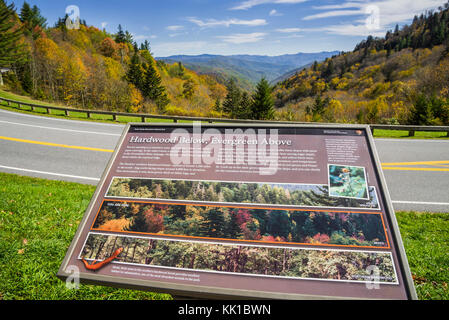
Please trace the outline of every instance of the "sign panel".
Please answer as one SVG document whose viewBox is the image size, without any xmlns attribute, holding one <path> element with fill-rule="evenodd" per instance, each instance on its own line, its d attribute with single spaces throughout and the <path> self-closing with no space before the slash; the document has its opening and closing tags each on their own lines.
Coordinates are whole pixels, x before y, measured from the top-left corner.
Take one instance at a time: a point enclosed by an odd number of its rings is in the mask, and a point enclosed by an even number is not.
<svg viewBox="0 0 449 320">
<path fill-rule="evenodd" d="M 371 134 L 367 126 L 268 125 L 205 125 L 195 124 L 134 124 L 128 125 L 96 191 L 58 273 L 59 278 L 66 279 L 77 269 L 82 281 L 158 291 L 193 297 L 283 298 L 288 299 L 316 298 L 415 299 L 416 295 L 396 221 Z"/>
</svg>

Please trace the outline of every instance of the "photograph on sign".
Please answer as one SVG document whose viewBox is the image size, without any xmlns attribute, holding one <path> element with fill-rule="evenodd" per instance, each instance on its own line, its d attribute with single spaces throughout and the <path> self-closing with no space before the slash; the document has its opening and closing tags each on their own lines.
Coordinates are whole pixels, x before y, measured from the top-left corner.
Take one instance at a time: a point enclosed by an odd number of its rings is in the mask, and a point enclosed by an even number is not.
<svg viewBox="0 0 449 320">
<path fill-rule="evenodd" d="M 79 267 L 81 281 L 163 292 L 184 296 L 197 297 L 302 299 L 309 298 L 414 299 L 415 294 L 401 240 L 369 130 L 363 126 L 259 125 L 194 124 L 128 124 L 94 195 L 58 273 L 61 279 L 67 278 L 71 267 Z"/>
<path fill-rule="evenodd" d="M 155 200 L 172 199 L 200 202 L 235 203 L 243 203 L 274 204 L 281 206 L 322 207 L 379 209 L 376 191 L 374 187 L 369 187 L 369 201 L 364 200 L 336 198 L 330 197 L 327 185 L 279 184 L 272 183 L 268 184 L 261 183 L 241 182 L 206 181 L 149 179 L 141 179 L 122 177 L 113 177 L 105 197 L 112 198 L 130 198 Z M 276 197 L 276 193 L 281 196 Z"/>
</svg>

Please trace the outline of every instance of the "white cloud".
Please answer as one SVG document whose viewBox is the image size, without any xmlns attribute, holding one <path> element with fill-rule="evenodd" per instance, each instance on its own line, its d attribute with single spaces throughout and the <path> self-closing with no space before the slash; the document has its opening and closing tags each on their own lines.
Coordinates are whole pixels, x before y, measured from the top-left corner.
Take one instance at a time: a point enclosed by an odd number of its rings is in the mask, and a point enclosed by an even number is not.
<svg viewBox="0 0 449 320">
<path fill-rule="evenodd" d="M 276 4 L 291 4 L 302 3 L 307 1 L 309 0 L 247 0 L 234 7 L 231 8 L 231 10 L 246 10 L 259 5 L 271 3 Z"/>
<path fill-rule="evenodd" d="M 263 40 L 264 36 L 268 35 L 266 33 L 251 33 L 247 34 L 233 34 L 226 36 L 218 36 L 216 37 L 221 39 L 225 42 L 236 44 L 250 43 L 254 43 Z"/>
<path fill-rule="evenodd" d="M 167 25 L 166 30 L 173 31 L 179 31 L 184 29 L 184 26 L 176 25 L 170 25 L 172 26 L 168 26 Z"/>
<path fill-rule="evenodd" d="M 269 16 L 282 16 L 283 14 L 278 12 L 278 11 L 274 9 L 269 12 Z"/>
<path fill-rule="evenodd" d="M 192 17 L 191 17 L 187 19 L 187 20 L 201 27 L 205 28 L 210 27 L 214 27 L 223 26 L 228 27 L 231 25 L 235 25 L 252 26 L 250 27 L 266 25 L 267 23 L 265 19 L 259 19 L 247 20 L 235 19 L 221 20 L 209 19 L 205 21 Z"/>
<path fill-rule="evenodd" d="M 312 20 L 316 19 L 333 17 L 342 16 L 358 15 L 362 15 L 365 14 L 365 11 L 359 10 L 337 10 L 335 11 L 329 11 L 322 13 L 312 15 L 304 17 L 303 20 Z"/>
<path fill-rule="evenodd" d="M 280 29 L 276 29 L 277 32 L 286 33 L 293 33 L 300 32 L 303 30 L 299 28 L 282 28 Z"/>
<path fill-rule="evenodd" d="M 403 23 L 413 18 L 414 15 L 418 15 L 429 9 L 434 9 L 442 5 L 448 1 L 446 0 L 422 0 L 418 1 L 414 0 L 379 0 L 375 1 L 357 0 L 350 0 L 338 5 L 327 5 L 314 7 L 315 9 L 324 10 L 333 10 L 303 18 L 306 20 L 311 20 L 315 18 L 322 18 L 340 16 L 345 16 L 361 14 L 365 14 L 367 7 L 378 7 L 380 14 L 381 26 L 387 26 L 398 23 Z M 353 8 L 359 10 L 343 10 L 339 11 L 339 9 L 348 9 Z"/>
<path fill-rule="evenodd" d="M 331 34 L 349 36 L 366 36 L 371 35 L 380 37 L 385 35 L 385 32 L 394 25 L 409 22 L 415 15 L 419 15 L 427 10 L 434 9 L 444 4 L 448 0 L 378 0 L 374 1 L 360 0 L 351 0 L 335 5 L 314 6 L 314 9 L 328 11 L 304 17 L 303 20 L 310 20 L 337 17 L 360 15 L 360 18 L 350 23 L 344 23 L 336 25 L 332 25 L 306 30 L 311 31 L 315 31 L 326 32 Z M 379 13 L 378 18 L 378 25 L 375 29 L 367 24 L 367 19 L 373 14 L 372 7 Z M 355 9 L 353 10 L 344 10 L 346 9 Z"/>
<path fill-rule="evenodd" d="M 385 35 L 385 31 L 381 30 L 371 30 L 366 27 L 366 25 L 362 24 L 357 25 L 351 24 L 344 24 L 340 25 L 334 25 L 317 28 L 311 29 L 307 29 L 308 31 L 321 32 L 325 32 L 330 34 L 346 36 L 361 36 L 366 37 L 370 35 L 377 37 L 382 37 Z"/>
<path fill-rule="evenodd" d="M 107 26 L 108 22 L 102 22 L 101 25 L 102 30 L 103 29 Z"/>
<path fill-rule="evenodd" d="M 153 39 L 155 39 L 158 37 L 155 35 L 138 35 L 132 34 L 133 38 L 133 40 L 138 41 Z"/>
</svg>

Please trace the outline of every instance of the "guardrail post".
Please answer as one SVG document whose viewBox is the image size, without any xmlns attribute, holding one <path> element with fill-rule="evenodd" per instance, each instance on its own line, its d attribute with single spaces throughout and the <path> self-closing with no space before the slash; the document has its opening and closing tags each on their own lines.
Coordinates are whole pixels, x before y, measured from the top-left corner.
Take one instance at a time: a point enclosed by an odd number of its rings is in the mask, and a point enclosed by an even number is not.
<svg viewBox="0 0 449 320">
<path fill-rule="evenodd" d="M 65 116 L 69 116 L 69 112 L 66 108 L 66 110 L 64 110 Z"/>
<path fill-rule="evenodd" d="M 113 116 L 113 121 L 117 121 L 117 115 L 115 114 L 111 115 Z"/>
<path fill-rule="evenodd" d="M 145 116 L 142 116 L 141 118 L 142 122 L 146 122 L 145 119 L 146 119 Z"/>
<path fill-rule="evenodd" d="M 409 135 L 407 136 L 411 137 L 415 136 L 415 131 L 411 130 L 410 132 L 409 130 Z"/>
<path fill-rule="evenodd" d="M 90 112 L 86 112 L 87 119 L 88 118 L 92 117 L 91 116 Z"/>
<path fill-rule="evenodd" d="M 47 107 L 46 110 L 48 115 L 49 113 L 50 115 L 50 108 Z"/>
<path fill-rule="evenodd" d="M 173 122 L 176 123 L 179 121 L 177 119 L 173 119 Z"/>
<path fill-rule="evenodd" d="M 449 132 L 448 130 L 446 137 L 449 137 Z"/>
</svg>

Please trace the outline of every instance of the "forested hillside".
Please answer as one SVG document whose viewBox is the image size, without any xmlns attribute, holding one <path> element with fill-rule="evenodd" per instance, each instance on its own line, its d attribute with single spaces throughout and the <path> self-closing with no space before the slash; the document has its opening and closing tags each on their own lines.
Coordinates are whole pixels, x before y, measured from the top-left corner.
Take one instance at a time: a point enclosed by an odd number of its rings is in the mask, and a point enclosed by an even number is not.
<svg viewBox="0 0 449 320">
<path fill-rule="evenodd" d="M 80 28 L 68 29 L 66 25 L 66 17 L 61 19 L 53 26 L 49 27 L 37 6 L 32 7 L 27 3 L 19 10 L 1 0 L 0 7 L 2 27 L 0 40 L 2 57 L 1 66 L 12 70 L 2 76 L 7 89 L 39 99 L 89 109 L 100 109 L 129 112 L 140 112 L 203 116 L 220 116 L 212 110 L 216 101 L 225 97 L 226 88 L 209 76 L 196 74 L 179 63 L 169 64 L 155 61 L 151 53 L 149 43 L 145 42 L 138 46 L 131 34 L 120 27 L 116 34 L 110 34 L 93 26 L 89 26 L 85 21 L 78 21 Z"/>
<path fill-rule="evenodd" d="M 426 12 L 414 18 L 412 24 L 390 30 L 383 38 L 369 37 L 357 45 L 353 52 L 344 52 L 301 70 L 273 87 L 262 77 L 253 92 L 241 87 L 238 78 L 223 79 L 207 75 L 201 75 L 187 68 L 180 62 L 169 63 L 154 60 L 148 41 L 137 44 L 132 35 L 120 27 L 114 35 L 78 20 L 79 28 L 66 28 L 67 17 L 62 18 L 53 26 L 49 26 L 38 8 L 25 3 L 20 10 L 0 0 L 0 67 L 10 69 L 0 79 L 4 84 L 2 88 L 43 100 L 76 107 L 117 111 L 250 119 L 268 119 L 298 121 L 440 125 L 449 125 L 449 4 L 434 12 Z"/>
<path fill-rule="evenodd" d="M 292 120 L 334 122 L 383 123 L 402 124 L 449 125 L 449 5 L 447 4 L 435 12 L 427 12 L 415 17 L 412 24 L 387 32 L 384 38 L 369 37 L 356 46 L 355 51 L 343 53 L 304 69 L 277 85 L 274 91 L 276 107 L 282 110 L 285 116 Z"/>
</svg>

